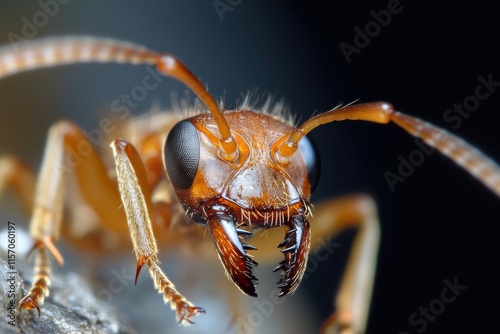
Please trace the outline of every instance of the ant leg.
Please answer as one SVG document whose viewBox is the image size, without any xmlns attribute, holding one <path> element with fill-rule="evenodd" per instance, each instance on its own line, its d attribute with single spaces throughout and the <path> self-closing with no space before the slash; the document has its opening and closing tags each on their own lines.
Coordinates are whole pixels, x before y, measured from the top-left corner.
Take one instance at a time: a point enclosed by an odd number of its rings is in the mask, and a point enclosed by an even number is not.
<svg viewBox="0 0 500 334">
<path fill-rule="evenodd" d="M 170 303 L 172 309 L 175 309 L 178 322 L 183 325 L 189 325 L 193 323 L 191 318 L 205 312 L 202 308 L 196 307 L 177 291 L 173 284 L 159 267 L 158 252 L 156 241 L 153 233 L 152 222 L 154 218 L 147 179 L 143 162 L 132 145 L 122 140 L 116 140 L 111 143 L 115 160 L 118 184 L 135 252 L 137 260 L 136 282 L 143 264 L 147 266 L 157 291 L 163 294 L 165 303 Z"/>
<path fill-rule="evenodd" d="M 345 230 L 353 227 L 358 230 L 350 252 L 348 263 L 343 275 L 340 287 L 335 299 L 335 310 L 322 326 L 321 333 L 337 333 L 341 334 L 358 333 L 364 333 L 368 317 L 374 279 L 375 277 L 376 265 L 380 236 L 379 224 L 376 206 L 372 198 L 366 195 L 352 195 L 325 201 L 315 207 L 314 216 L 310 219 L 312 228 L 311 244 L 312 252 L 326 246 L 327 242 L 332 238 Z"/>
<path fill-rule="evenodd" d="M 356 228 L 357 233 L 351 249 L 347 267 L 344 272 L 340 288 L 335 301 L 336 310 L 323 325 L 322 334 L 331 333 L 341 334 L 356 333 L 364 333 L 366 325 L 372 292 L 372 287 L 375 276 L 376 264 L 380 235 L 376 205 L 371 197 L 364 195 L 351 195 L 324 201 L 314 205 L 312 216 L 308 218 L 311 226 L 311 254 L 321 250 L 323 255 L 326 251 L 329 255 L 336 246 L 330 243 L 333 238 L 347 229 Z M 282 239 L 282 232 L 278 229 L 270 229 L 262 234 L 266 237 L 253 237 L 252 242 L 259 250 L 259 263 L 270 263 L 277 260 L 281 256 L 274 245 Z"/>
<path fill-rule="evenodd" d="M 31 213 L 33 207 L 35 184 L 36 180 L 35 175 L 31 169 L 23 161 L 13 156 L 7 155 L 0 158 L 0 196 L 8 188 L 12 188 L 21 202 L 26 212 Z"/>
<path fill-rule="evenodd" d="M 49 293 L 50 279 L 50 263 L 47 251 L 51 252 L 59 263 L 63 264 L 63 258 L 53 243 L 59 238 L 64 200 L 63 194 L 65 181 L 69 173 L 73 173 L 76 179 L 83 197 L 94 210 L 104 227 L 117 231 L 126 230 L 120 223 L 125 217 L 120 215 L 119 207 L 121 203 L 116 184 L 108 176 L 106 168 L 97 152 L 80 129 L 75 125 L 67 121 L 62 121 L 55 124 L 50 128 L 43 160 L 37 181 L 35 193 L 33 211 L 30 226 L 30 234 L 35 242 L 32 251 L 36 251 L 35 278 L 28 293 L 19 303 L 20 310 L 40 311 L 40 307 Z"/>
</svg>

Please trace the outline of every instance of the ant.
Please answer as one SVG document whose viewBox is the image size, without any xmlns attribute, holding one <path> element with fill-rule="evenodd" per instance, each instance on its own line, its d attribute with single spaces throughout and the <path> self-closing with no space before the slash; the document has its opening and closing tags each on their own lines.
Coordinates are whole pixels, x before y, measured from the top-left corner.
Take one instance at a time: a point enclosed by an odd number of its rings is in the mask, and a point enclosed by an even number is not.
<svg viewBox="0 0 500 334">
<path fill-rule="evenodd" d="M 255 297 L 257 280 L 253 273 L 257 263 L 248 252 L 261 248 L 264 261 L 271 261 L 279 254 L 268 245 L 280 247 L 282 259 L 273 271 L 281 271 L 279 297 L 291 294 L 298 288 L 305 270 L 310 249 L 317 249 L 320 241 L 353 227 L 357 228 L 357 233 L 336 300 L 336 310 L 323 325 L 322 331 L 365 332 L 375 273 L 380 236 L 376 205 L 368 195 L 356 195 L 328 200 L 312 208 L 310 197 L 319 178 L 319 157 L 307 134 L 318 126 L 336 121 L 357 120 L 383 124 L 394 123 L 447 156 L 500 196 L 500 169 L 498 165 L 469 144 L 449 132 L 398 111 L 388 102 L 353 104 L 322 113 L 295 127 L 281 112 L 274 113 L 246 108 L 223 110 L 201 83 L 180 60 L 169 54 L 160 54 L 137 45 L 107 39 L 69 37 L 42 40 L 22 46 L 16 51 L 6 48 L 0 49 L 0 78 L 29 70 L 66 64 L 92 62 L 155 65 L 158 72 L 181 81 L 197 95 L 207 109 L 187 118 L 175 113 L 161 113 L 127 121 L 121 132 L 125 139 L 110 138 L 111 160 L 99 154 L 79 127 L 68 121 L 60 121 L 50 128 L 43 160 L 38 177 L 19 159 L 7 155 L 0 160 L 0 183 L 16 190 L 22 202 L 31 213 L 30 232 L 34 242 L 31 252 L 35 254 L 35 277 L 29 290 L 17 307 L 41 313 L 45 297 L 49 294 L 51 271 L 49 253 L 62 265 L 63 259 L 55 244 L 61 234 L 70 240 L 75 239 L 63 218 L 67 177 L 71 176 L 76 180 L 82 201 L 93 209 L 100 222 L 98 232 L 107 231 L 123 237 L 130 235 L 137 260 L 135 281 L 145 265 L 157 290 L 175 311 L 180 325 L 192 325 L 192 319 L 205 311 L 188 300 L 173 284 L 159 266 L 157 243 L 174 247 L 189 238 L 202 238 L 206 232 L 214 242 L 215 250 L 228 276 L 243 293 Z M 278 241 L 274 237 L 255 239 L 257 247 L 248 243 L 256 229 L 266 230 L 283 226 L 285 235 Z M 74 242 L 81 247 L 102 248 L 104 242 L 95 231 L 87 237 L 85 244 Z M 69 151 L 80 151 L 85 147 L 87 155 L 68 167 Z M 188 224 L 179 223 L 180 213 L 190 218 Z"/>
</svg>

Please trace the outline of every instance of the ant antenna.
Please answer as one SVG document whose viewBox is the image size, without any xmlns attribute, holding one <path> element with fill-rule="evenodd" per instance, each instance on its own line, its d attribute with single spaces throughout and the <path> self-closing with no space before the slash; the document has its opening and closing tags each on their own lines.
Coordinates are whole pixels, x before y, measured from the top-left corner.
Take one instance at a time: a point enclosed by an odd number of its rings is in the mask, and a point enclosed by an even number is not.
<svg viewBox="0 0 500 334">
<path fill-rule="evenodd" d="M 336 108 L 313 117 L 298 127 L 280 137 L 276 142 L 278 145 L 275 151 L 275 158 L 280 164 L 285 165 L 289 164 L 289 159 L 296 151 L 298 147 L 298 142 L 313 129 L 321 125 L 335 121 L 352 120 L 362 120 L 385 124 L 390 121 L 390 114 L 395 110 L 390 104 L 383 102 L 370 103 L 351 105 L 340 108 Z"/>
<path fill-rule="evenodd" d="M 215 100 L 206 90 L 201 83 L 183 63 L 173 55 L 165 54 L 160 57 L 157 66 L 158 71 L 162 73 L 176 78 L 190 88 L 208 108 L 214 119 L 221 135 L 220 144 L 222 151 L 220 152 L 223 159 L 227 161 L 233 161 L 237 159 L 239 153 L 236 141 L 231 134 L 230 128 L 224 116 Z"/>
<path fill-rule="evenodd" d="M 220 156 L 227 161 L 234 161 L 239 157 L 237 142 L 231 134 L 230 128 L 218 105 L 201 83 L 180 60 L 173 56 L 168 54 L 163 55 L 141 46 L 116 40 L 88 37 L 64 37 L 62 38 L 49 38 L 27 44 L 15 45 L 0 48 L 0 78 L 8 76 L 25 71 L 41 68 L 78 63 L 98 62 L 103 63 L 115 62 L 120 63 L 156 65 L 159 72 L 179 80 L 191 89 L 202 101 L 207 107 L 214 118 L 220 134 Z"/>
</svg>

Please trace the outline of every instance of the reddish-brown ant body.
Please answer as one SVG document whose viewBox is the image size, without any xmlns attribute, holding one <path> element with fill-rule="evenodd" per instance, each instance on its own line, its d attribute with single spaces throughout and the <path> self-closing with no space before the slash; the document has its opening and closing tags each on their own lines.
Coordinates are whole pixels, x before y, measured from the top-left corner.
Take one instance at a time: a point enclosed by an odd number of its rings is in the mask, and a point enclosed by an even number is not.
<svg viewBox="0 0 500 334">
<path fill-rule="evenodd" d="M 63 219 L 64 195 L 66 178 L 71 174 L 79 186 L 81 200 L 93 209 L 102 225 L 87 236 L 85 246 L 102 247 L 104 231 L 118 235 L 125 241 L 130 234 L 137 259 L 136 281 L 143 265 L 147 266 L 156 288 L 175 311 L 179 322 L 187 326 L 203 309 L 195 306 L 178 291 L 159 267 L 157 242 L 174 247 L 187 236 L 201 238 L 205 232 L 213 239 L 216 251 L 229 277 L 243 293 L 256 297 L 254 267 L 258 264 L 248 255 L 249 250 L 261 249 L 265 261 L 272 260 L 278 252 L 271 250 L 278 245 L 284 257 L 274 271 L 281 270 L 279 297 L 293 293 L 299 285 L 306 266 L 309 249 L 318 247 L 318 241 L 354 226 L 358 231 L 337 299 L 337 311 L 323 324 L 325 333 L 336 328 L 347 333 L 361 333 L 365 330 L 372 290 L 379 239 L 379 228 L 375 204 L 369 197 L 361 195 L 325 201 L 313 209 L 309 201 L 319 174 L 315 150 L 306 135 L 317 126 L 334 121 L 361 120 L 384 124 L 393 122 L 449 157 L 500 196 L 500 170 L 496 164 L 464 141 L 445 131 L 395 110 L 390 104 L 383 102 L 352 105 L 322 113 L 296 127 L 282 115 L 243 108 L 231 111 L 222 110 L 196 77 L 175 57 L 156 53 L 140 46 L 109 40 L 75 37 L 44 40 L 24 46 L 15 52 L 6 48 L 0 51 L 0 77 L 38 68 L 84 62 L 112 62 L 156 65 L 160 73 L 176 78 L 193 90 L 209 111 L 184 119 L 179 114 L 159 113 L 146 120 L 130 120 L 121 128 L 124 139 L 110 138 L 115 166 L 110 164 L 93 149 L 76 164 L 68 167 L 66 155 L 69 150 L 77 151 L 90 144 L 83 132 L 70 121 L 60 121 L 50 128 L 44 159 L 37 179 L 17 158 L 5 157 L 0 161 L 0 185 L 13 187 L 32 214 L 30 233 L 34 241 L 33 251 L 36 257 L 35 278 L 29 292 L 19 303 L 19 309 L 43 312 L 44 298 L 49 294 L 50 276 L 49 252 L 62 264 L 63 258 L 54 245 L 62 232 L 64 238 L 73 238 Z M 247 243 L 254 230 L 284 227 L 286 236 L 280 241 L 270 238 L 255 238 L 257 248 Z M 177 220 L 181 209 L 195 223 L 180 227 Z"/>
</svg>

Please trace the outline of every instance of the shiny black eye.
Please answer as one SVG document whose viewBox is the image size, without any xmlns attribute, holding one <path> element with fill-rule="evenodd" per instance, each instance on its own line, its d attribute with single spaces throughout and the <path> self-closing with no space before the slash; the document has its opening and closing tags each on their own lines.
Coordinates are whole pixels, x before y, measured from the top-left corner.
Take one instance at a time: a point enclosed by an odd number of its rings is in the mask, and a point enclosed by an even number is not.
<svg viewBox="0 0 500 334">
<path fill-rule="evenodd" d="M 197 171 L 200 159 L 200 143 L 197 131 L 195 127 L 191 122 L 184 120 L 174 126 L 168 135 L 164 148 L 164 161 L 168 175 L 173 185 L 182 189 L 187 189 L 192 185 Z"/>
<path fill-rule="evenodd" d="M 316 146 L 312 140 L 306 136 L 299 141 L 299 149 L 305 159 L 308 176 L 309 181 L 311 189 L 311 193 L 313 192 L 319 180 L 321 166 L 319 154 Z"/>
</svg>

